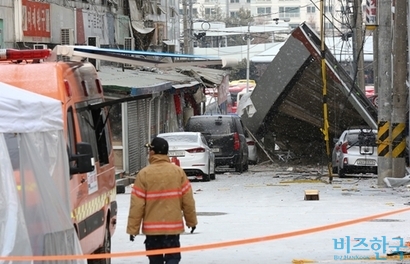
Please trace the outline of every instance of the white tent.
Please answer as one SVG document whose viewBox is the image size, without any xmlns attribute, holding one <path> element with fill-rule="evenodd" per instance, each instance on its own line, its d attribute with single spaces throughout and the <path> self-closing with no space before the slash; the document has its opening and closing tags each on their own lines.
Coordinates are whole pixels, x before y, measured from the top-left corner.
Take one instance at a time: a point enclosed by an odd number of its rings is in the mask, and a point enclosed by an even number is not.
<svg viewBox="0 0 410 264">
<path fill-rule="evenodd" d="M 63 130 L 63 125 L 61 103 L 54 99 L 37 94 L 2 83 L 0 83 L 0 132 L 5 133 L 25 133 L 45 131 L 56 130 Z"/>
<path fill-rule="evenodd" d="M 69 180 L 69 165 L 63 131 L 62 102 L 18 88 L 0 82 L 0 257 L 43 255 L 62 255 L 83 254 L 70 217 Z M 13 260 L 0 260 L 0 263 L 13 263 Z M 65 263 L 56 259 L 55 263 Z M 23 263 L 32 263 L 32 261 L 26 261 Z"/>
</svg>

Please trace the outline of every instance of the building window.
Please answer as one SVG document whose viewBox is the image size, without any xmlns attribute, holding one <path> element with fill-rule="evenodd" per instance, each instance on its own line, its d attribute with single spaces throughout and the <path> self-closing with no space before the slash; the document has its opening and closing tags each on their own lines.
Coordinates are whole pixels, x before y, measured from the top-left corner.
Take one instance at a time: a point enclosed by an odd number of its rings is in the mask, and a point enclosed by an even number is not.
<svg viewBox="0 0 410 264">
<path fill-rule="evenodd" d="M 205 8 L 205 15 L 211 15 L 211 10 L 213 9 L 209 8 Z"/>
<path fill-rule="evenodd" d="M 230 0 L 230 3 L 239 3 L 239 0 Z"/>
<path fill-rule="evenodd" d="M 333 23 L 326 22 L 324 26 L 326 30 L 327 29 L 334 29 L 334 27 Z"/>
<path fill-rule="evenodd" d="M 279 7 L 279 18 L 295 18 L 300 17 L 300 7 Z"/>
<path fill-rule="evenodd" d="M 308 6 L 307 9 L 307 13 L 315 13 L 316 12 L 316 8 L 313 6 Z"/>
<path fill-rule="evenodd" d="M 331 6 L 325 6 L 324 8 L 324 12 L 327 13 L 333 13 L 333 7 Z"/>
<path fill-rule="evenodd" d="M 251 0 L 248 0 L 245 2 L 250 3 L 251 3 Z"/>
<path fill-rule="evenodd" d="M 340 11 L 342 15 L 350 14 L 351 12 L 351 7 L 347 6 L 341 6 L 340 9 L 341 7 L 341 11 Z"/>
<path fill-rule="evenodd" d="M 238 17 L 238 12 L 236 12 L 232 11 L 231 13 L 230 11 L 230 17 L 234 18 Z"/>
<path fill-rule="evenodd" d="M 257 13 L 258 15 L 265 14 L 271 14 L 271 7 L 258 7 L 257 9 Z"/>
</svg>

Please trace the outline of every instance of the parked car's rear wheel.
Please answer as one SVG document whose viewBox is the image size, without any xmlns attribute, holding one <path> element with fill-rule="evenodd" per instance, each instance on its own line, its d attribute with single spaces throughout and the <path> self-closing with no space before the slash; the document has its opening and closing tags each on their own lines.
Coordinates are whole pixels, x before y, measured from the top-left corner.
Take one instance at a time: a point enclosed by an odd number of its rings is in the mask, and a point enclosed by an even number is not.
<svg viewBox="0 0 410 264">
<path fill-rule="evenodd" d="M 236 164 L 235 167 L 235 171 L 238 172 L 242 173 L 243 171 L 243 167 L 241 162 L 240 162 Z"/>
<path fill-rule="evenodd" d="M 215 166 L 212 173 L 210 171 L 210 178 L 211 180 L 215 180 L 216 178 Z"/>
<path fill-rule="evenodd" d="M 244 156 L 242 155 L 238 161 L 238 162 L 235 166 L 235 171 L 238 172 L 242 173 L 243 172 L 247 170 L 248 161 L 246 160 L 245 164 L 244 161 Z"/>
<path fill-rule="evenodd" d="M 344 178 L 346 175 L 345 170 L 339 167 L 338 170 L 338 174 L 339 178 Z"/>
<path fill-rule="evenodd" d="M 202 180 L 203 182 L 207 182 L 211 180 L 211 175 L 210 166 L 210 162 L 208 162 L 208 173 L 203 173 L 203 177 Z"/>
<path fill-rule="evenodd" d="M 216 170 L 215 159 L 213 158 L 212 162 L 213 166 L 213 170 L 210 176 L 211 180 L 215 180 L 216 178 Z"/>
<path fill-rule="evenodd" d="M 244 172 L 248 171 L 248 162 L 243 165 L 243 170 Z"/>
<path fill-rule="evenodd" d="M 257 157 L 257 160 L 248 160 L 248 164 L 251 165 L 256 165 L 257 164 L 259 159 Z"/>
</svg>

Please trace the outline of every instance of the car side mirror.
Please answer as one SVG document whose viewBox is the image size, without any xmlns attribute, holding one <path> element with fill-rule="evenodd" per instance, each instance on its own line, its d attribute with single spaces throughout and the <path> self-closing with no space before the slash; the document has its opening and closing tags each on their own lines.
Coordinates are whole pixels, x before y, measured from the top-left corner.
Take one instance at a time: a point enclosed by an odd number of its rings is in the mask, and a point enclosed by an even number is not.
<svg viewBox="0 0 410 264">
<path fill-rule="evenodd" d="M 333 138 L 334 145 L 335 144 L 338 142 L 338 138 Z"/>
<path fill-rule="evenodd" d="M 82 142 L 76 144 L 77 153 L 76 154 L 72 154 L 69 159 L 70 163 L 70 174 L 84 173 L 93 171 L 94 169 L 94 159 L 92 153 L 92 149 L 91 144 Z M 74 161 L 74 164 L 71 163 Z"/>
</svg>

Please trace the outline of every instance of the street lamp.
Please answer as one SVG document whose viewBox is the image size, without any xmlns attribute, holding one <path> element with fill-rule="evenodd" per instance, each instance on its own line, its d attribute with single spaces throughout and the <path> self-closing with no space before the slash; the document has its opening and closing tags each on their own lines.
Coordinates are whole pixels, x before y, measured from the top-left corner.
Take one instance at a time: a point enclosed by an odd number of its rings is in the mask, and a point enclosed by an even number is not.
<svg viewBox="0 0 410 264">
<path fill-rule="evenodd" d="M 279 20 L 283 20 L 285 22 L 290 22 L 290 18 L 282 18 L 284 19 L 277 18 L 273 18 L 275 19 L 271 19 L 276 22 L 277 25 L 279 22 Z"/>
</svg>

